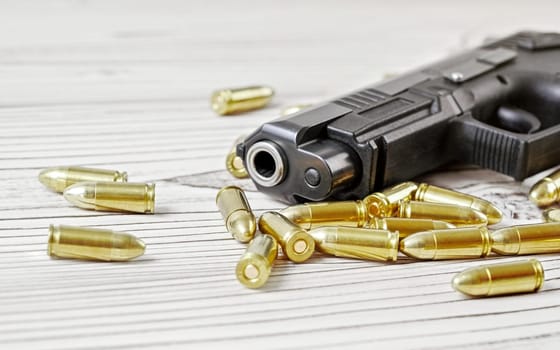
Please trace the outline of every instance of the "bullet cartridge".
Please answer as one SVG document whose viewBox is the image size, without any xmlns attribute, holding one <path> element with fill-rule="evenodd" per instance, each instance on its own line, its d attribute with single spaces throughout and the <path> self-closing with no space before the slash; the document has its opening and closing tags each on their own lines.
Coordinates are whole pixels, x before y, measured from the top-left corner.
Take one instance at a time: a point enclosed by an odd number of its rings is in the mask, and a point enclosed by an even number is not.
<svg viewBox="0 0 560 350">
<path fill-rule="evenodd" d="M 228 186 L 221 189 L 216 196 L 216 204 L 225 222 L 226 228 L 236 240 L 245 243 L 253 239 L 256 229 L 256 220 L 247 200 L 243 190 L 235 186 Z"/>
<path fill-rule="evenodd" d="M 382 192 L 376 192 L 365 197 L 363 201 L 367 208 L 369 218 L 377 217 L 386 217 L 393 216 L 398 209 L 398 202 L 405 200 L 410 200 L 417 188 L 417 184 L 413 182 L 405 182 L 387 189 Z"/>
<path fill-rule="evenodd" d="M 344 257 L 380 261 L 396 261 L 397 259 L 399 244 L 399 233 L 383 230 L 348 227 L 323 226 L 310 230 L 309 233 L 315 241 L 315 244 L 318 250 L 324 253 L 340 257 Z"/>
<path fill-rule="evenodd" d="M 491 235 L 493 241 L 492 250 L 496 253 L 502 255 L 522 255 L 531 254 L 554 253 L 560 252 L 560 223 L 541 223 L 535 224 L 513 226 L 494 231 Z"/>
<path fill-rule="evenodd" d="M 276 239 L 281 247 L 283 252 L 291 261 L 299 263 L 309 259 L 313 253 L 315 248 L 315 242 L 311 236 L 304 230 L 290 221 L 281 214 L 274 212 L 266 212 L 259 218 L 259 229 L 262 233 L 269 234 Z"/>
<path fill-rule="evenodd" d="M 392 218 L 373 218 L 373 220 L 370 227 L 376 229 L 395 231 L 399 231 L 399 238 L 402 239 L 414 233 L 416 233 L 431 230 L 437 230 L 455 228 L 455 226 L 449 223 L 443 221 L 427 219 Z"/>
<path fill-rule="evenodd" d="M 338 226 L 363 227 L 367 222 L 367 218 L 366 209 L 362 201 L 339 201 L 337 202 L 329 202 L 307 203 L 291 206 L 281 210 L 280 213 L 294 223 L 307 230 L 319 226 Z"/>
<path fill-rule="evenodd" d="M 413 201 L 401 201 L 399 204 L 398 216 L 402 218 L 429 219 L 439 220 L 448 222 L 458 226 L 463 225 L 473 226 L 474 225 L 487 225 L 487 219 L 485 215 L 479 211 L 466 207 L 448 204 Z"/>
<path fill-rule="evenodd" d="M 277 256 L 278 249 L 276 240 L 272 236 L 265 234 L 257 234 L 247 247 L 245 252 L 238 263 L 236 269 L 236 276 L 240 283 L 249 288 L 258 288 L 264 285 L 268 279 L 270 275 L 273 263 Z"/>
<path fill-rule="evenodd" d="M 48 243 L 47 254 L 52 257 L 80 259 L 85 260 L 118 261 L 126 261 L 135 258 L 144 254 L 145 248 L 144 242 L 130 234 L 124 233 L 120 233 L 109 230 L 85 228 L 59 225 L 61 226 L 50 225 Z"/>
<path fill-rule="evenodd" d="M 212 109 L 217 113 L 221 115 L 227 115 L 238 114 L 244 112 L 261 108 L 268 104 L 274 94 L 274 92 L 272 88 L 265 86 L 251 86 L 249 87 L 226 89 L 216 91 L 212 94 L 211 103 Z"/>
<path fill-rule="evenodd" d="M 530 200 L 540 207 L 548 206 L 556 202 L 560 201 L 560 170 L 549 175 L 536 183 L 530 190 L 529 195 Z"/>
<path fill-rule="evenodd" d="M 237 178 L 248 178 L 248 173 L 244 166 L 243 161 L 240 157 L 237 156 L 236 151 L 237 144 L 239 144 L 246 137 L 241 136 L 236 139 L 226 158 L 226 168 L 230 174 Z"/>
<path fill-rule="evenodd" d="M 531 258 L 530 260 L 488 265 L 468 269 L 456 275 L 452 280 L 452 285 L 454 289 L 464 294 L 475 297 L 482 297 L 511 294 L 536 292 L 541 288 L 544 282 L 544 271 L 540 261 Z"/>
<path fill-rule="evenodd" d="M 560 222 L 560 209 L 556 208 L 549 208 L 543 212 L 543 217 L 546 222 Z"/>
<path fill-rule="evenodd" d="M 413 234 L 400 241 L 400 251 L 410 257 L 422 260 L 440 260 L 453 259 L 476 258 L 485 257 L 490 253 L 492 244 L 490 235 L 486 227 L 465 227 L 456 229 L 435 230 L 427 231 Z"/>
<path fill-rule="evenodd" d="M 502 212 L 491 203 L 483 199 L 466 194 L 424 183 L 418 185 L 418 189 L 414 192 L 414 200 L 419 201 L 448 204 L 468 207 L 481 212 L 486 215 L 489 224 L 496 224 L 502 220 Z"/>
<path fill-rule="evenodd" d="M 68 187 L 64 192 L 64 198 L 76 206 L 85 209 L 89 209 L 103 211 L 124 211 L 142 213 L 154 213 L 155 201 L 155 184 L 133 183 L 98 182 L 81 182 Z"/>
<path fill-rule="evenodd" d="M 73 166 L 74 167 L 53 167 L 42 170 L 39 175 L 39 181 L 47 187 L 57 192 L 62 192 L 68 187 L 76 183 L 88 181 L 119 182 L 127 182 L 127 173 L 114 170 L 110 170 L 90 168 Z"/>
<path fill-rule="evenodd" d="M 297 113 L 298 112 L 311 106 L 311 104 L 297 104 L 299 105 L 295 105 L 287 107 L 283 109 L 282 110 L 280 114 L 282 116 L 286 116 Z"/>
</svg>

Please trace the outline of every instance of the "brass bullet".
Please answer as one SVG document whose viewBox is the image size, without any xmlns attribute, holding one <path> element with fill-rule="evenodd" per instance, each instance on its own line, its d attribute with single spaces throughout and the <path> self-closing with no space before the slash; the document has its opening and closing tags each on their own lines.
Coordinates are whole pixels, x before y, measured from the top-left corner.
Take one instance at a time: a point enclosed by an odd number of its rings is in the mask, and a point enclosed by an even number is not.
<svg viewBox="0 0 560 350">
<path fill-rule="evenodd" d="M 154 213 L 155 193 L 155 184 L 133 183 L 98 182 L 81 182 L 68 187 L 64 192 L 64 198 L 76 206 L 84 209 L 88 209 L 104 211 L 125 211 L 141 213 Z"/>
<path fill-rule="evenodd" d="M 228 186 L 221 189 L 216 196 L 216 204 L 225 222 L 226 228 L 236 240 L 245 243 L 253 239 L 256 229 L 256 220 L 247 200 L 243 190 L 235 186 Z"/>
<path fill-rule="evenodd" d="M 213 110 L 220 115 L 227 115 L 238 114 L 244 112 L 261 108 L 268 104 L 274 94 L 274 90 L 272 88 L 265 86 L 252 86 L 248 87 L 218 90 L 213 93 L 211 99 L 211 105 Z"/>
<path fill-rule="evenodd" d="M 272 236 L 265 234 L 257 234 L 247 247 L 245 252 L 236 266 L 236 276 L 240 283 L 249 288 L 258 288 L 264 285 L 268 279 L 270 275 L 273 263 L 277 256 L 278 249 L 276 240 Z"/>
<path fill-rule="evenodd" d="M 304 230 L 290 221 L 281 214 L 274 212 L 266 212 L 259 218 L 259 228 L 262 233 L 269 234 L 277 240 L 284 253 L 291 261 L 299 263 L 309 259 L 313 253 L 315 248 L 315 243 L 312 237 Z"/>
<path fill-rule="evenodd" d="M 556 208 L 549 208 L 543 212 L 543 217 L 546 222 L 560 222 L 560 209 Z"/>
<path fill-rule="evenodd" d="M 311 106 L 311 104 L 297 104 L 299 105 L 295 105 L 287 107 L 283 109 L 282 110 L 280 114 L 282 116 L 286 116 L 297 113 L 298 112 Z"/>
<path fill-rule="evenodd" d="M 414 192 L 414 200 L 428 202 L 449 204 L 468 207 L 481 212 L 486 215 L 489 224 L 495 224 L 500 222 L 503 216 L 500 210 L 491 203 L 483 199 L 473 196 L 455 191 L 423 183 L 418 185 L 418 189 Z"/>
<path fill-rule="evenodd" d="M 383 230 L 348 227 L 323 226 L 310 230 L 309 233 L 315 241 L 315 244 L 318 250 L 324 253 L 340 257 L 344 257 L 380 261 L 396 261 L 397 259 L 399 244 L 399 233 Z"/>
<path fill-rule="evenodd" d="M 471 226 L 476 225 L 487 225 L 487 219 L 485 215 L 479 211 L 466 207 L 448 204 L 413 201 L 403 201 L 399 203 L 398 216 L 404 218 L 427 219 L 442 220 L 457 225 L 467 225 Z"/>
<path fill-rule="evenodd" d="M 113 261 L 126 261 L 135 258 L 144 254 L 145 248 L 144 242 L 130 234 L 124 233 L 120 233 L 109 230 L 85 228 L 59 225 L 61 226 L 50 225 L 48 243 L 47 254 L 54 257 L 90 260 Z"/>
<path fill-rule="evenodd" d="M 550 174 L 546 177 L 537 182 L 531 189 L 529 193 L 529 197 L 531 201 L 540 207 L 548 206 L 556 202 L 560 201 L 560 170 L 559 170 Z"/>
<path fill-rule="evenodd" d="M 491 235 L 493 241 L 492 250 L 496 253 L 502 255 L 520 255 L 531 254 L 554 253 L 560 252 L 560 223 L 543 223 L 539 224 L 534 224 L 513 226 L 494 231 Z"/>
<path fill-rule="evenodd" d="M 248 178 L 248 173 L 244 166 L 243 161 L 240 157 L 237 156 L 236 151 L 237 145 L 242 142 L 245 137 L 241 136 L 236 139 L 226 158 L 226 168 L 230 174 L 237 178 Z"/>
<path fill-rule="evenodd" d="M 367 223 L 366 209 L 362 201 L 340 201 L 336 202 L 329 202 L 307 203 L 291 206 L 281 210 L 280 213 L 294 223 L 307 230 L 319 226 L 339 226 L 362 227 Z"/>
<path fill-rule="evenodd" d="M 417 184 L 413 182 L 405 182 L 389 188 L 381 192 L 376 192 L 365 197 L 363 201 L 368 210 L 368 214 L 370 218 L 379 217 L 389 217 L 394 215 L 398 209 L 398 202 L 405 200 L 410 200 L 417 188 Z"/>
<path fill-rule="evenodd" d="M 42 170 L 38 177 L 40 182 L 47 187 L 57 192 L 62 192 L 69 186 L 79 182 L 90 181 L 123 182 L 127 182 L 127 173 L 114 170 L 110 170 L 90 168 L 73 166 L 74 167 L 53 167 Z"/>
<path fill-rule="evenodd" d="M 466 227 L 462 228 L 439 230 L 433 230 L 413 234 L 400 241 L 400 251 L 413 258 L 424 260 L 438 260 L 453 259 L 476 258 L 485 257 L 490 253 L 492 241 L 489 233 L 486 227 Z"/>
<path fill-rule="evenodd" d="M 454 289 L 469 296 L 480 297 L 535 292 L 541 288 L 544 282 L 544 271 L 540 261 L 531 258 L 530 260 L 488 265 L 468 269 L 456 275 L 452 280 L 452 285 Z"/>
<path fill-rule="evenodd" d="M 443 221 L 428 219 L 392 218 L 374 218 L 371 224 L 371 228 L 393 231 L 398 231 L 400 239 L 404 238 L 414 233 L 416 233 L 431 230 L 437 230 L 455 228 L 455 226 L 449 223 Z"/>
</svg>

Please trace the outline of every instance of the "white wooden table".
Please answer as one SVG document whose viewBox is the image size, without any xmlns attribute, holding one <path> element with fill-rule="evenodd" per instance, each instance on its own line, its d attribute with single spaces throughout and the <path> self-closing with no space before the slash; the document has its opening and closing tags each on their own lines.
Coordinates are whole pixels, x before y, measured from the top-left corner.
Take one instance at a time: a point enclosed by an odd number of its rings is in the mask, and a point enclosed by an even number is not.
<svg viewBox="0 0 560 350">
<path fill-rule="evenodd" d="M 298 103 L 315 103 L 381 79 L 387 73 L 403 72 L 480 42 L 484 38 L 526 29 L 559 31 L 560 2 L 510 1 L 505 4 L 476 0 L 459 4 L 451 1 L 391 2 L 357 1 L 270 2 L 241 0 L 233 2 L 135 1 L 19 1 L 0 3 L 0 305 L 0 348 L 66 349 L 231 347 L 264 348 L 343 348 L 347 347 L 523 349 L 528 347 L 557 348 L 560 338 L 560 259 L 555 255 L 539 256 L 547 273 L 542 293 L 480 300 L 467 299 L 450 289 L 451 276 L 465 268 L 478 265 L 481 261 L 414 262 L 406 258 L 394 265 L 317 256 L 298 266 L 280 257 L 265 288 L 256 291 L 243 288 L 234 277 L 234 266 L 245 248 L 226 232 L 213 200 L 219 187 L 236 183 L 248 189 L 248 197 L 257 214 L 284 206 L 255 191 L 249 180 L 235 180 L 225 171 L 224 158 L 234 139 L 278 115 L 281 108 Z M 83 165 L 127 170 L 131 181 L 156 182 L 156 215 L 138 215 L 85 211 L 74 207 L 39 183 L 36 176 L 42 168 L 59 165 Z M 134 262 L 118 264 L 49 259 L 46 255 L 47 228 L 50 223 L 108 228 L 133 233 L 147 242 L 147 254 Z M 540 221 L 540 211 L 526 199 L 527 190 L 537 177 L 519 183 L 499 174 L 479 169 L 447 170 L 425 176 L 424 180 L 483 196 L 505 211 L 507 224 Z M 240 117 L 220 118 L 208 108 L 211 90 L 257 83 L 273 86 L 278 94 L 269 108 Z"/>
</svg>

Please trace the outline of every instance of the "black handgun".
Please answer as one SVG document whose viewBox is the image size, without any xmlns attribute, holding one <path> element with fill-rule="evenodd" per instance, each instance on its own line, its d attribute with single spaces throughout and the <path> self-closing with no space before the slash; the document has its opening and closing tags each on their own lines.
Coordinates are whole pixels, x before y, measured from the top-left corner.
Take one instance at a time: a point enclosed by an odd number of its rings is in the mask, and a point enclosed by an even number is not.
<svg viewBox="0 0 560 350">
<path fill-rule="evenodd" d="M 560 163 L 560 33 L 521 32 L 385 82 L 373 85 L 290 116 L 264 124 L 237 146 L 237 155 L 242 158 L 250 176 L 260 190 L 277 198 L 293 202 L 359 198 L 392 184 L 407 180 L 450 162 L 471 163 L 509 175 L 518 180 Z"/>
</svg>

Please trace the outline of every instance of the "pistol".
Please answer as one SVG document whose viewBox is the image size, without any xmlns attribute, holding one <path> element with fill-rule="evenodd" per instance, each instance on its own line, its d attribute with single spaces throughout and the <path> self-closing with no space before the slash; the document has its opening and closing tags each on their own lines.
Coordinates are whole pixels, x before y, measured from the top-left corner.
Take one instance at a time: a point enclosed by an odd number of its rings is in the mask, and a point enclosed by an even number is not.
<svg viewBox="0 0 560 350">
<path fill-rule="evenodd" d="M 264 124 L 237 146 L 237 155 L 243 159 L 246 169 L 259 190 L 284 201 L 294 202 L 360 198 L 392 184 L 408 180 L 451 162 L 474 164 L 500 172 L 519 180 L 560 163 L 560 33 L 519 32 L 387 81 L 381 82 L 294 114 Z"/>
</svg>

